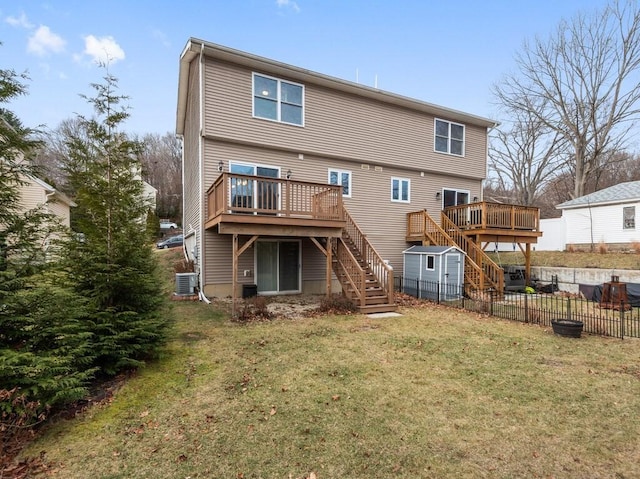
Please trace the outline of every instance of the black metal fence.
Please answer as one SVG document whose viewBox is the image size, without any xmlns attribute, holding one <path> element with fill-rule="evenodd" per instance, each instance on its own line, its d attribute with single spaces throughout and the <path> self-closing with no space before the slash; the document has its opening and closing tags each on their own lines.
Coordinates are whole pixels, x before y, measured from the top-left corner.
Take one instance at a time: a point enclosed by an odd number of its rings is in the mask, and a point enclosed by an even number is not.
<svg viewBox="0 0 640 479">
<path fill-rule="evenodd" d="M 560 292 L 551 294 L 527 294 L 519 292 L 509 292 L 501 294 L 495 291 L 472 291 L 464 285 L 425 281 L 405 278 L 398 276 L 394 278 L 396 291 L 408 294 L 414 297 L 471 311 L 480 312 L 507 319 L 551 327 L 551 321 L 568 320 L 575 320 L 583 322 L 583 332 L 619 338 L 631 337 L 640 338 L 640 308 L 633 307 L 627 302 L 601 304 L 575 295 Z"/>
</svg>

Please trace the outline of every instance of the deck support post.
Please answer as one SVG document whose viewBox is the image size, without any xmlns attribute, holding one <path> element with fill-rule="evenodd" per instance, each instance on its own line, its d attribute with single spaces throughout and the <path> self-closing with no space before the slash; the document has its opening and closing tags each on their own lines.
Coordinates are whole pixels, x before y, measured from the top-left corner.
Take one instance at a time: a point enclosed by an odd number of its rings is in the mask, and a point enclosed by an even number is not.
<svg viewBox="0 0 640 479">
<path fill-rule="evenodd" d="M 526 243 L 525 250 L 525 286 L 529 286 L 530 282 L 531 274 L 530 276 L 531 260 L 531 245 L 530 243 Z"/>
<path fill-rule="evenodd" d="M 232 241 L 232 319 L 235 319 L 236 315 L 237 285 L 237 279 L 238 257 L 238 234 L 233 234 Z"/>
</svg>

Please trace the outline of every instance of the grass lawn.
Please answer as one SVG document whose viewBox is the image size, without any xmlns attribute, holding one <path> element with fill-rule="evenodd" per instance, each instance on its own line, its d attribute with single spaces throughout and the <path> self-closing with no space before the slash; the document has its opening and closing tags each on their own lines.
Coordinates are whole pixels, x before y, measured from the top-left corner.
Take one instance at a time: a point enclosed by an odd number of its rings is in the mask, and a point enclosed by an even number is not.
<svg viewBox="0 0 640 479">
<path fill-rule="evenodd" d="M 531 256 L 531 265 L 536 266 L 582 268 L 627 269 L 640 270 L 640 254 L 633 252 L 608 252 L 604 253 L 594 252 L 573 252 L 573 253 L 554 251 L 532 251 Z M 509 265 L 524 265 L 524 255 L 520 252 L 508 252 L 492 253 L 490 247 L 486 250 L 492 259 L 502 266 Z"/>
<path fill-rule="evenodd" d="M 239 324 L 229 321 L 225 313 L 203 303 L 175 302 L 172 311 L 176 318 L 175 332 L 161 359 L 131 377 L 108 403 L 91 409 L 73 420 L 62 420 L 50 426 L 23 454 L 34 456 L 42 452 L 54 466 L 50 476 L 62 478 L 319 478 L 453 477 L 640 478 L 640 370 L 638 341 L 608 339 L 587 335 L 578 340 L 557 337 L 543 328 L 435 306 L 403 310 L 401 318 L 371 319 L 363 315 L 319 317 Z"/>
</svg>

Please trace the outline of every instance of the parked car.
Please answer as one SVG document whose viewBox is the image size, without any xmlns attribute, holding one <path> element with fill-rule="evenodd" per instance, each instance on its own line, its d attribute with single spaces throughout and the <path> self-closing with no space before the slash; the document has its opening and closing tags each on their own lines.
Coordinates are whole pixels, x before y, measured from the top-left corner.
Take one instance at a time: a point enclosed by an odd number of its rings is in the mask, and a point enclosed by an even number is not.
<svg viewBox="0 0 640 479">
<path fill-rule="evenodd" d="M 179 247 L 183 245 L 183 235 L 177 235 L 164 240 L 157 243 L 157 248 L 160 249 L 165 249 L 170 248 Z"/>
<path fill-rule="evenodd" d="M 171 222 L 171 221 L 167 219 L 168 220 L 162 219 L 164 220 L 160 220 L 160 229 L 163 230 L 173 230 L 178 228 L 178 226 L 175 222 Z"/>
</svg>

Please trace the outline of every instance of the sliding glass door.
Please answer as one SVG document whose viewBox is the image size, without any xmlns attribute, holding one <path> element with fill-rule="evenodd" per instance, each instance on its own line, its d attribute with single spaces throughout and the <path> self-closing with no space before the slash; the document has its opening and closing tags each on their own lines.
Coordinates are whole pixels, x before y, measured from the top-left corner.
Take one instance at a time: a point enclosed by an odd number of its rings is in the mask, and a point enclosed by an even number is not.
<svg viewBox="0 0 640 479">
<path fill-rule="evenodd" d="M 258 241 L 256 244 L 256 259 L 255 257 L 257 288 L 259 293 L 266 294 L 289 293 L 297 293 L 301 291 L 300 278 L 300 253 L 301 249 L 299 240 L 291 241 Z"/>
</svg>

